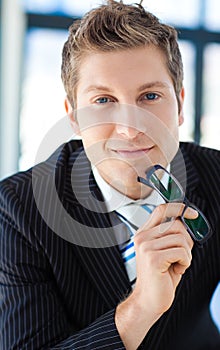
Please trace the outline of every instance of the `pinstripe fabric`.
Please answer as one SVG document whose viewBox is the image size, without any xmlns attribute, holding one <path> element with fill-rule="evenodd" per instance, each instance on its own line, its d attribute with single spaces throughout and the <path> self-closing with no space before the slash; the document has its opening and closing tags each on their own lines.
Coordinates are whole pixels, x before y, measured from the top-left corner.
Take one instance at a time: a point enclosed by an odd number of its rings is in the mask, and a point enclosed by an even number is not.
<svg viewBox="0 0 220 350">
<path fill-rule="evenodd" d="M 125 349 L 114 324 L 115 307 L 131 290 L 127 276 L 114 234 L 118 227 L 112 228 L 112 234 L 106 235 L 106 228 L 111 228 L 112 218 L 104 212 L 102 198 L 93 178 L 89 177 L 90 169 L 87 159 L 83 157 L 77 168 L 72 173 L 72 166 L 80 151 L 74 152 L 78 144 L 73 141 L 64 145 L 46 162 L 34 167 L 39 201 L 50 219 L 60 231 L 62 237 L 56 235 L 40 215 L 33 197 L 32 184 L 32 170 L 15 175 L 1 182 L 0 189 L 0 344 L 0 350 L 31 349 Z M 192 144 L 183 144 L 182 149 L 186 163 L 187 173 L 187 196 L 192 202 L 203 210 L 210 222 L 214 233 L 210 241 L 205 244 L 203 249 L 194 248 L 192 265 L 185 274 L 172 308 L 152 327 L 142 344 L 142 348 L 150 350 L 218 349 L 215 331 L 209 320 L 208 311 L 208 304 L 220 276 L 219 232 L 220 218 L 220 183 L 211 179 L 219 179 L 220 163 L 219 152 L 201 148 Z M 51 183 L 55 182 L 60 201 L 68 214 L 77 221 L 85 224 L 81 228 L 75 226 L 59 210 L 58 200 L 53 195 Z M 80 241 L 85 242 L 87 236 L 89 241 L 105 243 L 106 248 L 92 248 L 79 246 Z M 171 169 L 181 182 L 182 171 L 178 155 L 172 165 Z M 72 190 L 71 179 L 76 184 L 79 191 L 76 198 Z M 90 233 L 92 227 L 101 227 L 102 231 Z M 79 244 L 71 244 L 71 236 Z M 88 178 L 90 183 L 89 192 L 87 188 Z M 193 336 L 197 330 L 199 337 Z M 95 202 L 92 197 L 99 200 Z"/>
</svg>

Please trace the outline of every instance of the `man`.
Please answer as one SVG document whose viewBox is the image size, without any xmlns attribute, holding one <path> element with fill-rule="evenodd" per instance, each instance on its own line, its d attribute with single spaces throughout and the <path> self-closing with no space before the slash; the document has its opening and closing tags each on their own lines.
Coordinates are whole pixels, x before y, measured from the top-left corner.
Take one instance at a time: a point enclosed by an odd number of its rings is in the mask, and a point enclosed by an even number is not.
<svg viewBox="0 0 220 350">
<path fill-rule="evenodd" d="M 216 181 L 220 168 L 220 152 L 190 144 L 181 144 L 179 149 L 178 128 L 183 122 L 183 105 L 184 97 L 182 63 L 175 30 L 162 23 L 140 5 L 125 5 L 121 2 L 110 1 L 91 11 L 80 21 L 73 24 L 63 51 L 62 76 L 67 95 L 65 106 L 74 130 L 82 140 L 73 140 L 63 145 L 46 161 L 23 173 L 17 174 L 1 182 L 1 349 L 8 349 L 154 349 L 218 349 L 220 345 L 219 334 L 209 315 L 209 302 L 220 278 L 219 229 L 220 205 L 220 190 Z M 154 164 L 160 164 L 178 178 L 186 192 L 186 197 L 205 214 L 211 226 L 212 237 L 201 246 L 194 242 L 180 218 L 186 205 L 180 202 L 167 204 L 149 187 L 137 181 L 137 176 L 146 178 L 146 171 Z M 198 211 L 188 207 L 184 214 L 185 219 L 196 219 Z M 124 254 L 128 248 L 127 242 L 133 250 L 128 259 Z M 138 215 L 142 223 L 134 226 L 133 219 L 137 220 Z M 159 178 L 167 185 L 167 180 L 160 173 Z"/>
</svg>

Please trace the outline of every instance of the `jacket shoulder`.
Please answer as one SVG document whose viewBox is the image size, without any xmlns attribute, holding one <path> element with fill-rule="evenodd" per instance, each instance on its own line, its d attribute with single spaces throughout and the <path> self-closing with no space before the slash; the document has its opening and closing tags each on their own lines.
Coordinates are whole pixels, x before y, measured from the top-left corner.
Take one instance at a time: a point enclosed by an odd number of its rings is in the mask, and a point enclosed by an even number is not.
<svg viewBox="0 0 220 350">
<path fill-rule="evenodd" d="M 194 173 L 197 179 L 197 190 L 200 196 L 203 197 L 205 196 L 208 202 L 215 207 L 219 209 L 220 195 L 219 179 L 220 165 L 220 151 L 215 149 L 204 147 L 194 143 L 181 143 L 180 148 L 184 156 L 186 162 L 188 175 L 191 173 Z"/>
<path fill-rule="evenodd" d="M 216 167 L 219 168 L 220 166 L 220 151 L 216 149 L 205 147 L 192 142 L 181 142 L 180 144 L 180 148 L 183 153 L 187 154 L 187 155 L 193 162 L 195 166 L 200 165 L 205 168 L 209 166 L 212 168 Z"/>
<path fill-rule="evenodd" d="M 7 207 L 7 206 L 11 207 L 12 202 L 16 198 L 21 202 L 25 203 L 28 207 L 34 199 L 33 192 L 33 187 L 41 189 L 42 183 L 44 188 L 47 188 L 46 183 L 50 184 L 56 177 L 60 185 L 65 182 L 66 170 L 68 168 L 70 160 L 72 163 L 74 157 L 76 157 L 81 146 L 81 142 L 77 141 L 68 142 L 62 145 L 46 160 L 40 163 L 25 171 L 19 172 L 12 175 L 0 181 L 0 202 L 1 206 Z"/>
<path fill-rule="evenodd" d="M 55 172 L 57 168 L 61 167 L 65 168 L 68 165 L 70 158 L 73 158 L 73 153 L 79 150 L 82 145 L 81 141 L 77 140 L 75 141 L 71 141 L 64 144 L 54 151 L 52 155 L 46 160 L 42 162 L 35 165 L 29 169 L 24 171 L 20 171 L 0 181 L 0 192 L 4 191 L 5 187 L 15 187 L 16 189 L 21 188 L 25 186 L 32 181 L 33 173 L 38 176 L 43 178 L 44 177 L 50 176 Z"/>
</svg>

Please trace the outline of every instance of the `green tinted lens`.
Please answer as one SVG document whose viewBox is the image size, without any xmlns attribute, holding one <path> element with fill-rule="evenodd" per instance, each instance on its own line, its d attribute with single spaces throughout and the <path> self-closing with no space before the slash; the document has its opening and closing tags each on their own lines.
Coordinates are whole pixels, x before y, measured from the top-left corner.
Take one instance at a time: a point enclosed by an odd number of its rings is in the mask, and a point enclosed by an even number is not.
<svg viewBox="0 0 220 350">
<path fill-rule="evenodd" d="M 166 199 L 168 201 L 181 201 L 183 198 L 183 194 L 182 190 L 177 182 L 170 176 L 166 173 L 167 176 L 165 180 L 166 184 L 166 185 L 161 182 L 157 174 L 157 172 L 155 172 L 150 176 L 150 180 L 151 182 L 157 189 Z"/>
<path fill-rule="evenodd" d="M 187 226 L 191 233 L 195 238 L 196 240 L 200 241 L 202 240 L 208 235 L 209 231 L 209 227 L 206 221 L 200 212 L 198 216 L 196 219 L 189 219 L 183 218 L 183 220 Z"/>
<path fill-rule="evenodd" d="M 176 182 L 172 177 L 169 177 L 168 190 L 169 195 L 169 199 L 170 201 L 181 200 L 183 196 L 183 194 L 182 190 Z"/>
</svg>

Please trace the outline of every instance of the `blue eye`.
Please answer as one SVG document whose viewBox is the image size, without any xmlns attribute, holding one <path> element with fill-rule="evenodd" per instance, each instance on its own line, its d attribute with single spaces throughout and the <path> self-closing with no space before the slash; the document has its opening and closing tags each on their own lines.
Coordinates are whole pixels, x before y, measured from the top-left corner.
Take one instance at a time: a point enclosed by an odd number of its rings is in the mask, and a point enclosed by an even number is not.
<svg viewBox="0 0 220 350">
<path fill-rule="evenodd" d="M 105 97 L 101 97 L 99 98 L 95 101 L 95 102 L 99 104 L 104 104 L 112 101 L 110 100 L 112 99 Z"/>
<path fill-rule="evenodd" d="M 157 99 L 158 97 L 159 96 L 155 93 L 148 93 L 144 95 L 144 99 L 151 101 Z"/>
</svg>

